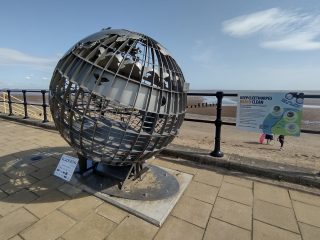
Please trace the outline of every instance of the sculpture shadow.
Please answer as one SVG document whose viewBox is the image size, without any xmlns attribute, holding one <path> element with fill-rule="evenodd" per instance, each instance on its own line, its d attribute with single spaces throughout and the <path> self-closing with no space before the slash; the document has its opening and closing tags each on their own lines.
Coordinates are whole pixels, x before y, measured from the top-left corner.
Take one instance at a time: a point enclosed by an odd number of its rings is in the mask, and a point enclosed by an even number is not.
<svg viewBox="0 0 320 240">
<path fill-rule="evenodd" d="M 80 198 L 85 196 L 80 189 L 76 188 L 59 178 L 53 175 L 55 170 L 62 155 L 65 154 L 73 156 L 77 156 L 71 147 L 44 147 L 42 148 L 32 149 L 13 153 L 0 157 L 0 202 L 21 203 L 21 204 L 35 201 L 37 203 L 63 201 L 72 198 Z"/>
</svg>

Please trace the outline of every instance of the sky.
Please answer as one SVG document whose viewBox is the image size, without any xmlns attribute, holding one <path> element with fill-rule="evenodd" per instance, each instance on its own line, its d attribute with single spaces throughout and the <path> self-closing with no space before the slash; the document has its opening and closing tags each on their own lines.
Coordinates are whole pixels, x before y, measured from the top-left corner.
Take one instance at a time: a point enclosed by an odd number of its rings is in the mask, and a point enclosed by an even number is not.
<svg viewBox="0 0 320 240">
<path fill-rule="evenodd" d="M 99 1 L 95 0 L 86 1 L 38 0 L 20 1 L 12 0 L 1 2 L 0 13 L 0 88 L 48 89 L 54 68 L 58 61 L 68 49 L 81 39 L 106 27 L 121 28 L 136 31 L 152 37 L 166 47 L 182 69 L 186 80 L 190 83 L 190 89 L 198 90 L 320 90 L 320 0 L 303 0 L 254 0 L 225 0 L 221 1 L 211 0 L 161 0 L 156 1 L 146 0 Z"/>
</svg>

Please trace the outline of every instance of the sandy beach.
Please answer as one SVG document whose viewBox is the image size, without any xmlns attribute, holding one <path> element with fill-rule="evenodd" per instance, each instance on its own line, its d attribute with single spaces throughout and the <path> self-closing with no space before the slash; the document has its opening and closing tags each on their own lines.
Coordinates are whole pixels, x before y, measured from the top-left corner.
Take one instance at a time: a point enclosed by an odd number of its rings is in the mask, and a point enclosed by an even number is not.
<svg viewBox="0 0 320 240">
<path fill-rule="evenodd" d="M 301 124 L 301 128 L 304 129 L 320 131 L 320 109 L 314 108 L 303 108 L 303 116 Z M 195 109 L 194 105 L 192 108 L 188 107 L 187 110 L 188 117 L 213 120 L 215 119 L 216 111 L 216 107 L 214 106 L 202 107 L 196 107 Z M 224 121 L 232 122 L 236 122 L 236 113 L 237 109 L 236 106 L 223 106 L 222 109 L 222 116 Z"/>
<path fill-rule="evenodd" d="M 276 141 L 272 141 L 270 145 L 259 143 L 259 133 L 242 131 L 233 126 L 222 126 L 222 133 L 221 150 L 226 154 L 234 154 L 251 158 L 265 160 L 298 166 L 299 167 L 305 167 L 320 170 L 320 135 L 302 133 L 300 137 L 296 137 L 286 136 L 285 141 L 284 150 L 280 151 L 280 143 Z M 190 122 L 185 121 L 182 126 L 179 134 L 172 143 L 180 145 L 210 150 L 213 150 L 214 142 L 214 134 L 215 128 L 213 124 Z"/>
</svg>

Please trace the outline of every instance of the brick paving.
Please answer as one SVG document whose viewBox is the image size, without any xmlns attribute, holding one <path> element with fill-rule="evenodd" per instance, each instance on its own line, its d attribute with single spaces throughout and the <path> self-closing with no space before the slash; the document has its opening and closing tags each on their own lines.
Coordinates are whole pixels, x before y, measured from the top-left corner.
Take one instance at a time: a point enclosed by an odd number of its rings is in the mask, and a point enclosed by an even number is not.
<svg viewBox="0 0 320 240">
<path fill-rule="evenodd" d="M 82 191 L 52 175 L 62 153 L 73 154 L 72 150 L 56 132 L 0 120 L 0 239 L 33 239 L 58 239 L 62 240 L 77 239 L 92 239 L 96 240 L 109 239 L 128 239 L 132 240 L 165 239 L 190 239 L 194 240 L 201 239 L 250 239 L 259 240 L 276 239 L 280 240 L 289 239 L 318 240 L 320 235 L 320 196 L 265 183 L 255 180 L 229 175 L 213 169 L 206 169 L 202 166 L 179 164 L 179 161 L 168 161 L 163 158 L 155 158 L 152 163 L 184 172 L 194 175 L 193 180 L 161 228 L 149 223 Z M 38 155 L 42 156 L 42 160 L 32 160 L 31 158 Z"/>
</svg>

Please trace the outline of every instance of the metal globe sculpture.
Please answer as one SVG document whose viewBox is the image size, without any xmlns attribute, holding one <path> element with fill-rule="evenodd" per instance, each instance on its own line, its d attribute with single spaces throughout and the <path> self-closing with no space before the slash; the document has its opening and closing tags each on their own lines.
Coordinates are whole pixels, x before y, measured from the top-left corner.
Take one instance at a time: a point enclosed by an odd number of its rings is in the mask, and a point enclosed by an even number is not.
<svg viewBox="0 0 320 240">
<path fill-rule="evenodd" d="M 145 35 L 127 30 L 103 29 L 103 30 L 87 37 L 76 44 L 64 55 L 57 65 L 50 84 L 50 109 L 57 128 L 64 139 L 82 156 L 108 165 L 125 166 L 141 163 L 154 155 L 168 145 L 175 137 L 184 119 L 188 86 L 181 70 L 177 63 L 169 54 L 166 49 L 153 39 Z"/>
</svg>

